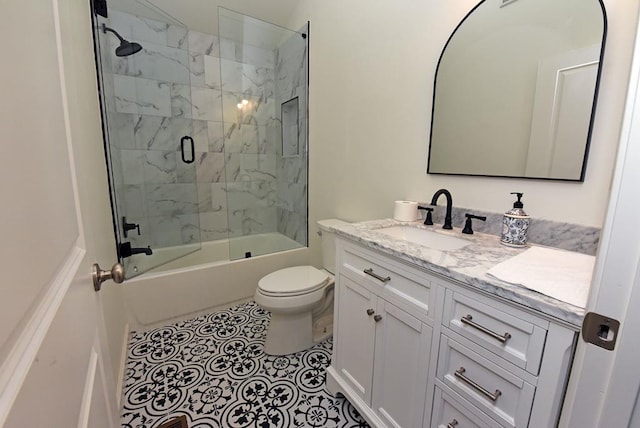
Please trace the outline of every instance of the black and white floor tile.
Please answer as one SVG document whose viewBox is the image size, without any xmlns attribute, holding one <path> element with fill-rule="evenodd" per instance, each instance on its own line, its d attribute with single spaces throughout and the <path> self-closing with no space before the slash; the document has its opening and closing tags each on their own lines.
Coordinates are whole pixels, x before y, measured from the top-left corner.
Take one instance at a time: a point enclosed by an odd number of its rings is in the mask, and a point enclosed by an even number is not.
<svg viewBox="0 0 640 428">
<path fill-rule="evenodd" d="M 191 428 L 285 428 L 292 427 L 333 428 L 364 428 L 368 426 L 348 401 L 341 397 L 333 397 L 325 388 L 325 369 L 330 363 L 332 340 L 328 339 L 308 350 L 284 356 L 269 356 L 263 353 L 264 339 L 270 316 L 252 301 L 235 307 L 149 331 L 131 334 L 124 384 L 124 406 L 121 422 L 125 428 L 153 428 L 174 417 L 186 415 Z"/>
</svg>

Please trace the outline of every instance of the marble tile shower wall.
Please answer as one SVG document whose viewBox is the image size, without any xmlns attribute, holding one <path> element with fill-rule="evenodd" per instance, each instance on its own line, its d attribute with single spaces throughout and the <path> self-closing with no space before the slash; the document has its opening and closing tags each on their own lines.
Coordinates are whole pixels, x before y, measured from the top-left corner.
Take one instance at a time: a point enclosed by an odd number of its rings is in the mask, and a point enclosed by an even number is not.
<svg viewBox="0 0 640 428">
<path fill-rule="evenodd" d="M 275 98 L 275 51 L 237 43 L 230 43 L 226 46 L 224 38 L 221 44 L 221 57 L 220 62 L 224 117 L 223 129 L 225 146 L 226 184 L 228 211 L 229 237 L 276 231 L 277 158 L 276 143 L 280 131 Z M 248 103 L 238 107 L 243 99 Z"/>
<path fill-rule="evenodd" d="M 277 199 L 278 231 L 303 245 L 307 245 L 307 233 L 308 209 L 307 198 L 308 184 L 307 103 L 307 81 L 308 77 L 307 46 L 306 40 L 301 34 L 308 35 L 308 24 L 281 44 L 276 51 L 276 97 L 280 104 L 298 96 L 298 139 L 299 143 L 297 156 L 282 157 L 281 133 L 278 140 L 278 152 Z"/>
<path fill-rule="evenodd" d="M 111 153 L 116 168 L 121 168 L 122 180 L 114 184 L 123 190 L 119 210 L 127 215 L 127 221 L 139 223 L 143 234 L 131 236 L 133 246 L 163 247 L 224 238 L 249 233 L 271 232 L 277 230 L 277 174 L 276 143 L 280 128 L 275 99 L 275 52 L 222 39 L 175 25 L 143 18 L 112 10 L 107 23 L 124 37 L 141 43 L 145 49 L 134 55 L 120 59 L 112 54 L 119 41 L 110 37 L 112 79 L 105 79 L 105 86 L 112 84 L 115 97 L 108 106 L 110 113 L 110 140 L 119 150 Z M 181 161 L 180 140 L 185 135 L 193 136 L 195 146 L 195 162 L 187 165 Z M 242 110 L 236 107 L 241 98 L 250 101 Z"/>
</svg>

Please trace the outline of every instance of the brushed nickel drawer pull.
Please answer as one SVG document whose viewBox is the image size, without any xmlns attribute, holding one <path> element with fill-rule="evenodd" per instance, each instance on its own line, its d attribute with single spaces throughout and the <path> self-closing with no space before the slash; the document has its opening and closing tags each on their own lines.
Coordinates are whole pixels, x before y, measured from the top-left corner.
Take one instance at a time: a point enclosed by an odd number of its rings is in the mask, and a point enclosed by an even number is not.
<svg viewBox="0 0 640 428">
<path fill-rule="evenodd" d="M 496 389 L 494 393 L 492 393 L 474 381 L 466 377 L 464 374 L 466 370 L 464 367 L 460 367 L 459 369 L 455 371 L 454 375 L 481 393 L 492 401 L 497 401 L 498 397 L 502 394 L 500 390 Z"/>
<path fill-rule="evenodd" d="M 367 268 L 369 269 L 364 269 L 364 273 L 371 276 L 384 283 L 386 283 L 390 281 L 391 279 L 389 276 L 385 277 L 383 277 L 373 272 L 373 268 Z"/>
<path fill-rule="evenodd" d="M 477 329 L 488 335 L 489 335 L 497 340 L 502 343 L 505 343 L 512 337 L 510 333 L 506 332 L 502 336 L 487 328 L 476 323 L 472 321 L 472 315 L 468 314 L 460 319 L 461 322 Z"/>
<path fill-rule="evenodd" d="M 454 428 L 458 425 L 458 421 L 455 419 L 454 419 L 449 423 L 447 424 L 447 428 Z"/>
</svg>

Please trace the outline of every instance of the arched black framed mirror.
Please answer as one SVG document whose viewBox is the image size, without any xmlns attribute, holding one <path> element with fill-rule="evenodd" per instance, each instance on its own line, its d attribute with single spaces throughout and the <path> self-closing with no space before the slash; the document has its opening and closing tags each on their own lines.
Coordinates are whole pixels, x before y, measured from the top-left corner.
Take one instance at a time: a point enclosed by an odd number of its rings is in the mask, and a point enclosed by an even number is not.
<svg viewBox="0 0 640 428">
<path fill-rule="evenodd" d="M 445 45 L 438 64 L 435 80 L 428 166 L 427 173 L 584 181 L 606 33 L 606 13 L 602 0 L 483 0 L 462 20 Z"/>
</svg>

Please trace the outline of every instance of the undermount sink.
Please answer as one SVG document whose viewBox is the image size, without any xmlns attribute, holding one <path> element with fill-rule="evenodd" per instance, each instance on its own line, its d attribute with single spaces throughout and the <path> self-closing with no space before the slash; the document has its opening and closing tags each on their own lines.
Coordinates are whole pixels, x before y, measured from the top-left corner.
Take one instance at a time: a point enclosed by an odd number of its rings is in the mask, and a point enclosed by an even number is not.
<svg viewBox="0 0 640 428">
<path fill-rule="evenodd" d="M 389 236 L 396 239 L 409 242 L 430 248 L 443 251 L 452 250 L 457 250 L 471 243 L 467 240 L 429 230 L 406 226 L 394 226 L 376 230 L 376 232 Z"/>
</svg>

